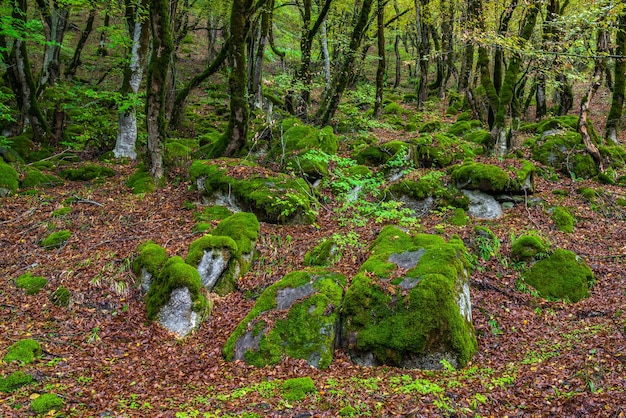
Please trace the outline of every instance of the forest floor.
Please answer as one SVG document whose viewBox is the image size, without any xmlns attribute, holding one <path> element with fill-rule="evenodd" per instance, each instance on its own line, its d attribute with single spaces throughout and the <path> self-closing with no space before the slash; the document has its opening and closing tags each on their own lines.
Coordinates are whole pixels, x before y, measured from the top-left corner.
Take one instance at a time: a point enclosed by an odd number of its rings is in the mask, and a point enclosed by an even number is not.
<svg viewBox="0 0 626 418">
<path fill-rule="evenodd" d="M 341 226 L 330 201 L 320 208 L 317 226 L 282 226 L 262 223 L 253 267 L 240 281 L 238 291 L 216 299 L 212 314 L 195 333 L 180 341 L 146 317 L 145 304 L 130 266 L 138 245 L 150 239 L 167 249 L 169 255 L 185 256 L 189 244 L 199 236 L 191 231 L 196 222 L 187 202 L 200 206 L 201 196 L 187 181 L 171 178 L 168 186 L 146 195 L 134 195 L 122 184 L 135 169 L 133 165 L 110 165 L 116 172 L 115 177 L 93 182 L 66 182 L 65 186 L 43 189 L 34 194 L 13 196 L 0 200 L 0 355 L 15 341 L 31 337 L 42 343 L 44 355 L 31 364 L 0 363 L 1 376 L 20 369 L 35 376 L 37 382 L 10 394 L 0 393 L 0 416 L 29 416 L 29 401 L 38 393 L 53 392 L 65 400 L 64 416 L 275 416 L 279 417 L 334 416 L 626 416 L 626 210 L 614 201 L 626 195 L 624 188 L 560 177 L 556 182 L 537 177 L 534 196 L 543 200 L 542 205 L 517 205 L 497 221 L 470 220 L 465 227 L 454 226 L 446 222 L 449 212 L 437 212 L 420 219 L 419 231 L 461 236 L 471 249 L 476 225 L 488 226 L 501 240 L 501 250 L 488 260 L 481 259 L 470 277 L 474 320 L 479 350 L 467 367 L 460 370 L 424 371 L 385 367 L 369 368 L 353 365 L 345 353 L 337 349 L 331 368 L 319 371 L 298 360 L 286 359 L 278 365 L 258 369 L 240 362 L 226 362 L 221 355 L 225 340 L 252 307 L 257 294 L 287 273 L 303 267 L 303 257 L 323 236 L 358 234 L 359 245 L 347 246 L 341 259 L 330 268 L 350 278 L 367 257 L 367 248 L 383 225 L 369 219 L 366 226 Z M 515 288 L 519 273 L 508 258 L 511 238 L 531 229 L 541 231 L 556 246 L 574 251 L 589 263 L 596 276 L 590 297 L 577 303 L 545 301 Z M 285 400 L 280 386 L 286 378 L 310 376 L 318 390 L 298 402 Z M 550 219 L 549 208 L 557 205 L 572 208 L 577 221 L 573 234 L 558 231 Z M 46 277 L 50 281 L 41 293 L 29 296 L 15 286 L 14 279 L 27 271 Z M 53 230 L 68 229 L 73 235 L 61 249 L 46 250 L 36 244 Z M 73 293 L 70 308 L 54 307 L 48 297 L 61 284 Z M 599 194 L 590 201 L 575 191 L 581 187 L 594 187 Z M 50 213 L 68 203 L 73 210 L 62 218 L 53 218 Z M 482 159 L 506 168 L 507 160 Z M 552 194 L 555 189 L 568 191 L 567 196 Z"/>
</svg>

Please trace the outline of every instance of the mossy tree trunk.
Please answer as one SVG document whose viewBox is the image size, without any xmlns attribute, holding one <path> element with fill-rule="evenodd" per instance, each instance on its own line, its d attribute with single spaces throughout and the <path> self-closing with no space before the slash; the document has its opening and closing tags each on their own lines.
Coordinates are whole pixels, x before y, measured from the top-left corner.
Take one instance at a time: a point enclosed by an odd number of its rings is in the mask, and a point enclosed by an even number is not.
<svg viewBox="0 0 626 418">
<path fill-rule="evenodd" d="M 543 28 L 542 41 L 543 47 L 547 49 L 555 48 L 553 43 L 558 39 L 554 24 L 558 17 L 559 13 L 559 4 L 558 0 L 549 0 L 546 7 L 546 11 L 545 24 Z M 535 116 L 536 120 L 540 120 L 546 116 L 547 112 L 547 103 L 546 90 L 547 76 L 550 72 L 550 68 L 545 68 L 549 65 L 547 60 L 542 60 L 537 78 L 536 95 L 536 109 Z"/>
<path fill-rule="evenodd" d="M 385 45 L 385 35 L 384 31 L 385 25 L 385 16 L 384 12 L 385 8 L 386 0 L 377 0 L 377 36 L 378 58 L 376 78 L 376 88 L 374 108 L 374 116 L 377 118 L 381 117 L 382 111 L 383 91 L 386 66 Z"/>
<path fill-rule="evenodd" d="M 428 28 L 428 23 L 429 15 L 428 6 L 429 0 L 415 0 L 414 4 L 416 11 L 416 20 L 415 25 L 417 34 L 416 35 L 417 63 L 416 63 L 418 74 L 417 99 L 417 107 L 421 109 L 428 98 L 428 80 L 429 60 L 428 56 L 430 51 L 430 36 Z"/>
<path fill-rule="evenodd" d="M 496 45 L 494 49 L 493 64 L 493 82 L 497 93 L 500 94 L 502 86 L 504 73 L 504 51 L 501 45 Z M 509 28 L 509 24 L 513 16 L 513 14 L 518 4 L 518 0 L 512 0 L 500 16 L 499 21 L 499 25 L 497 31 L 500 36 L 507 36 Z"/>
<path fill-rule="evenodd" d="M 68 24 L 68 19 L 70 11 L 69 7 L 58 1 L 52 1 L 51 5 L 47 0 L 37 0 L 36 3 L 41 14 L 46 40 L 41 75 L 39 82 L 39 90 L 43 89 L 47 86 L 55 84 L 60 74 L 60 67 L 59 58 L 63 40 Z"/>
<path fill-rule="evenodd" d="M 352 33 L 348 49 L 345 52 L 343 59 L 334 76 L 330 88 L 325 95 L 316 115 L 316 119 L 320 125 L 328 125 L 338 108 L 342 96 L 353 74 L 358 51 L 369 25 L 370 20 L 369 18 L 373 3 L 373 0 L 363 0 Z"/>
<path fill-rule="evenodd" d="M 626 10 L 619 16 L 617 30 L 616 41 L 614 79 L 612 101 L 607 120 L 605 137 L 608 143 L 618 144 L 617 135 L 623 110 L 626 79 L 626 51 Z"/>
<path fill-rule="evenodd" d="M 438 77 L 441 77 L 441 83 L 439 87 L 439 97 L 444 98 L 450 77 L 453 73 L 456 74 L 456 69 L 454 63 L 455 58 L 454 47 L 454 23 L 455 9 L 454 2 L 450 0 L 444 0 L 441 4 L 442 13 L 441 20 L 442 35 L 441 36 L 442 66 L 440 74 Z"/>
<path fill-rule="evenodd" d="M 125 69 L 120 92 L 123 97 L 131 102 L 118 112 L 118 131 L 114 153 L 116 158 L 124 157 L 134 159 L 136 158 L 135 146 L 137 138 L 137 120 L 135 107 L 130 96 L 138 94 L 148 56 L 149 36 L 149 27 L 141 16 L 140 7 L 136 7 L 133 3 L 127 0 L 125 13 L 126 23 L 131 43 L 131 47 L 128 57 L 128 64 Z"/>
<path fill-rule="evenodd" d="M 251 67 L 249 88 L 250 92 L 250 105 L 256 108 L 261 109 L 263 105 L 263 92 L 262 85 L 263 63 L 266 45 L 268 44 L 269 32 L 270 25 L 272 25 L 272 12 L 274 5 L 274 0 L 268 0 L 267 4 L 261 11 L 260 24 L 256 38 L 257 42 L 255 48 L 249 51 L 250 55 L 250 67 Z"/>
<path fill-rule="evenodd" d="M 152 48 L 147 75 L 146 119 L 148 138 L 148 150 L 149 154 L 148 163 L 151 175 L 159 183 L 164 176 L 163 153 L 164 143 L 167 133 L 166 104 L 166 91 L 174 46 L 170 23 L 170 2 L 166 0 L 154 0 L 149 2 L 149 11 L 152 39 Z"/>
</svg>

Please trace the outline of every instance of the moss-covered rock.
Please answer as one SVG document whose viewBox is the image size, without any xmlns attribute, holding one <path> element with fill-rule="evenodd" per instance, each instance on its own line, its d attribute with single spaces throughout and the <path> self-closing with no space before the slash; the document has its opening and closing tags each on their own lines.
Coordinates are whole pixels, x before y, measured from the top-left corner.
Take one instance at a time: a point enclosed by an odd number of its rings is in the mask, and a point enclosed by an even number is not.
<svg viewBox="0 0 626 418">
<path fill-rule="evenodd" d="M 218 205 L 214 205 L 212 206 L 206 207 L 203 211 L 194 213 L 194 217 L 196 221 L 201 222 L 209 222 L 218 220 L 222 220 L 232 215 L 233 213 L 231 210 L 224 206 Z"/>
<path fill-rule="evenodd" d="M 32 400 L 30 405 L 30 409 L 34 412 L 38 414 L 44 414 L 49 412 L 53 410 L 58 410 L 64 407 L 64 402 L 62 398 L 55 394 L 46 393 L 39 396 Z"/>
<path fill-rule="evenodd" d="M 50 300 L 55 306 L 62 307 L 69 307 L 71 300 L 71 292 L 67 288 L 63 286 L 59 286 L 50 296 Z"/>
<path fill-rule="evenodd" d="M 448 128 L 447 133 L 459 137 L 463 137 L 474 129 L 479 127 L 482 125 L 480 121 L 476 120 L 472 120 L 468 121 L 462 120 L 464 121 L 458 121 L 453 124 Z"/>
<path fill-rule="evenodd" d="M 495 165 L 471 162 L 467 162 L 463 164 L 451 169 L 451 179 L 456 182 L 457 187 L 473 190 L 479 190 L 486 193 L 502 193 L 510 190 L 512 182 L 507 172 Z"/>
<path fill-rule="evenodd" d="M 392 184 L 385 190 L 385 194 L 388 198 L 405 202 L 407 206 L 415 209 L 416 214 L 420 215 L 435 207 L 442 207 L 453 206 L 459 208 L 467 209 L 468 205 L 468 200 L 457 188 L 446 186 L 444 179 L 445 173 L 432 170 L 417 179 L 406 179 Z M 423 206 L 425 210 L 417 210 L 422 208 Z"/>
<path fill-rule="evenodd" d="M 17 171 L 10 165 L 5 163 L 4 161 L 0 161 L 0 197 L 8 196 L 16 193 L 19 183 L 19 179 Z"/>
<path fill-rule="evenodd" d="M 202 290 L 202 285 L 199 273 L 195 268 L 185 263 L 182 257 L 174 256 L 166 262 L 161 272 L 153 278 L 149 291 L 146 297 L 146 306 L 148 318 L 156 321 L 179 337 L 183 337 L 198 327 L 210 310 L 210 306 Z"/>
<path fill-rule="evenodd" d="M 222 159 L 207 161 L 195 161 L 189 170 L 191 178 L 201 192 L 217 203 L 254 213 L 260 221 L 271 223 L 308 224 L 315 222 L 316 214 L 313 208 L 315 202 L 309 191 L 309 186 L 303 179 L 290 177 L 284 174 L 271 172 L 241 160 L 229 160 Z"/>
<path fill-rule="evenodd" d="M 415 140 L 417 160 L 421 166 L 428 167 L 446 167 L 456 160 L 473 157 L 482 153 L 482 148 L 473 143 L 468 142 L 444 133 L 437 133 L 429 135 L 423 135 Z"/>
<path fill-rule="evenodd" d="M 394 140 L 383 144 L 369 146 L 357 153 L 355 157 L 358 164 L 370 166 L 383 166 L 392 160 L 403 160 L 405 165 L 407 166 L 413 162 L 414 154 L 414 147 L 406 142 Z"/>
<path fill-rule="evenodd" d="M 544 298 L 550 298 L 576 302 L 589 296 L 589 288 L 594 278 L 593 272 L 585 262 L 577 255 L 571 251 L 560 249 L 556 249 L 550 256 L 539 261 L 522 274 L 524 282 L 536 289 L 539 295 Z"/>
<path fill-rule="evenodd" d="M 344 276 L 323 270 L 305 270 L 291 272 L 278 282 L 265 289 L 250 312 L 237 327 L 226 343 L 223 352 L 227 360 L 244 360 L 248 363 L 259 367 L 278 363 L 285 356 L 306 360 L 312 366 L 322 369 L 328 368 L 332 361 L 337 330 L 336 326 L 343 293 L 343 287 L 346 282 Z"/>
<path fill-rule="evenodd" d="M 301 377 L 299 378 L 293 378 L 285 380 L 282 385 L 282 390 L 284 399 L 288 401 L 300 401 L 304 399 L 308 393 L 317 393 L 315 385 L 311 377 Z"/>
<path fill-rule="evenodd" d="M 568 233 L 572 233 L 574 228 L 575 219 L 568 209 L 563 207 L 558 206 L 558 207 L 553 208 L 551 218 L 558 230 Z"/>
<path fill-rule="evenodd" d="M 32 375 L 24 373 L 23 371 L 16 371 L 5 377 L 0 378 L 0 392 L 9 393 L 23 386 L 30 384 L 33 380 Z"/>
<path fill-rule="evenodd" d="M 150 193 L 154 192 L 155 188 L 155 181 L 147 170 L 143 167 L 139 167 L 137 171 L 129 177 L 125 183 L 126 186 L 132 189 L 132 194 L 139 194 Z"/>
<path fill-rule="evenodd" d="M 45 277 L 39 276 L 33 276 L 29 271 L 27 273 L 20 275 L 15 281 L 17 287 L 24 290 L 26 294 L 31 295 L 36 294 L 46 285 L 48 281 Z"/>
<path fill-rule="evenodd" d="M 536 233 L 534 232 L 529 232 L 520 236 L 512 242 L 510 252 L 512 260 L 519 261 L 527 261 L 534 260 L 548 254 L 550 246 L 548 242 L 547 242 Z"/>
<path fill-rule="evenodd" d="M 384 364 L 402 367 L 436 369 L 441 367 L 440 361 L 444 359 L 456 366 L 465 366 L 478 348 L 471 319 L 471 306 L 469 292 L 469 263 L 465 255 L 466 249 L 460 238 L 452 238 L 447 244 L 441 236 L 422 234 L 413 237 L 392 225 L 383 229 L 371 247 L 371 255 L 353 279 L 344 299 L 342 318 L 341 345 L 356 363 L 371 366 Z"/>
<path fill-rule="evenodd" d="M 536 141 L 532 149 L 532 155 L 533 159 L 541 163 L 554 168 L 567 175 L 572 174 L 579 178 L 591 178 L 597 174 L 598 170 L 591 156 L 587 153 L 581 137 L 579 133 L 571 131 L 559 131 L 555 133 L 544 137 L 540 140 Z"/>
<path fill-rule="evenodd" d="M 32 363 L 36 357 L 41 356 L 42 352 L 41 345 L 36 340 L 30 339 L 23 339 L 10 346 L 6 354 L 3 358 L 4 362 L 16 361 L 22 363 Z"/>
<path fill-rule="evenodd" d="M 433 121 L 426 122 L 419 127 L 419 132 L 422 133 L 427 133 L 434 132 L 442 130 L 442 125 L 440 121 L 437 120 Z"/>
<path fill-rule="evenodd" d="M 46 174 L 35 168 L 30 167 L 26 169 L 25 175 L 20 184 L 20 188 L 25 189 L 40 187 L 46 187 L 55 186 L 63 184 L 63 180 L 56 176 Z"/>
<path fill-rule="evenodd" d="M 35 144 L 32 140 L 32 132 L 26 132 L 16 136 L 7 138 L 7 142 L 10 149 L 17 153 L 22 160 L 26 161 L 30 161 L 29 156 L 34 152 L 36 148 Z"/>
<path fill-rule="evenodd" d="M 137 249 L 139 254 L 133 261 L 131 267 L 133 272 L 140 277 L 141 288 L 144 293 L 147 293 L 151 287 L 152 279 L 160 274 L 161 271 L 168 260 L 168 256 L 165 249 L 151 241 L 149 241 L 139 245 Z"/>
<path fill-rule="evenodd" d="M 310 251 L 305 254 L 304 259 L 304 264 L 307 266 L 329 266 L 334 262 L 337 255 L 338 248 L 334 239 L 324 239 Z"/>
<path fill-rule="evenodd" d="M 542 134 L 550 130 L 569 130 L 576 131 L 578 127 L 578 117 L 571 115 L 567 115 L 563 116 L 548 118 L 536 125 L 536 133 Z"/>
<path fill-rule="evenodd" d="M 46 249 L 61 248 L 70 238 L 72 234 L 69 230 L 61 230 L 51 234 L 47 237 L 39 242 L 40 246 Z"/>
<path fill-rule="evenodd" d="M 71 169 L 67 169 L 63 170 L 59 173 L 61 177 L 73 181 L 88 181 L 93 180 L 99 178 L 107 177 L 111 177 L 115 175 L 115 171 L 107 167 L 102 166 L 93 164 L 86 164 L 79 168 Z"/>
</svg>

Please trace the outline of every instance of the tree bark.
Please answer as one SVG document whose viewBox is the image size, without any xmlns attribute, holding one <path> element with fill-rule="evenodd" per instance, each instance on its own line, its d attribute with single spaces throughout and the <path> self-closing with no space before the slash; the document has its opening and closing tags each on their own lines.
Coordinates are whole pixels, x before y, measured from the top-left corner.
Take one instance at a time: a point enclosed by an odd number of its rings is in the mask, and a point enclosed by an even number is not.
<svg viewBox="0 0 626 418">
<path fill-rule="evenodd" d="M 69 8 L 61 6 L 58 1 L 53 1 L 51 6 L 46 0 L 37 0 L 37 4 L 41 15 L 46 39 L 41 76 L 39 82 L 39 91 L 43 90 L 47 86 L 55 84 L 60 73 L 59 57 L 64 36 L 66 31 L 69 12 Z"/>
<path fill-rule="evenodd" d="M 381 117 L 382 112 L 383 90 L 386 65 L 385 46 L 385 38 L 384 34 L 385 22 L 385 17 L 384 12 L 386 0 L 377 0 L 377 36 L 378 58 L 376 78 L 376 88 L 374 110 L 374 117 L 377 118 Z"/>
<path fill-rule="evenodd" d="M 417 61 L 416 65 L 418 73 L 417 100 L 417 107 L 421 109 L 428 98 L 428 78 L 429 60 L 428 55 L 430 51 L 430 43 L 429 34 L 427 26 L 429 15 L 427 7 L 430 0 L 415 0 L 417 41 Z"/>
<path fill-rule="evenodd" d="M 606 124 L 606 128 L 605 139 L 612 144 L 618 145 L 617 133 L 620 128 L 620 122 L 622 115 L 624 104 L 624 100 L 626 80 L 626 58 L 623 57 L 626 55 L 626 12 L 623 12 L 618 21 L 616 41 L 616 59 L 614 70 L 614 79 L 612 101 Z"/>
<path fill-rule="evenodd" d="M 77 70 L 81 63 L 80 59 L 84 46 L 86 43 L 91 32 L 92 32 L 96 14 L 96 8 L 92 6 L 89 13 L 85 27 L 85 29 L 81 32 L 81 36 L 76 46 L 72 60 L 68 66 L 65 71 L 65 77 L 71 77 L 75 76 Z"/>
</svg>

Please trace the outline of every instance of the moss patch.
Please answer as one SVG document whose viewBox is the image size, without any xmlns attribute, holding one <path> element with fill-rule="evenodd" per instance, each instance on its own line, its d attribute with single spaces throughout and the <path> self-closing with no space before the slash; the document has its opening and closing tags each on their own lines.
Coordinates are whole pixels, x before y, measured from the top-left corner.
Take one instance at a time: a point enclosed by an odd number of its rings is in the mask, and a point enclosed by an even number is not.
<svg viewBox="0 0 626 418">
<path fill-rule="evenodd" d="M 40 345 L 36 340 L 30 339 L 24 339 L 17 342 L 10 346 L 6 354 L 3 359 L 4 362 L 16 361 L 22 363 L 32 363 L 36 357 L 42 356 L 42 349 Z"/>
<path fill-rule="evenodd" d="M 167 261 L 168 257 L 166 250 L 160 246 L 150 241 L 139 245 L 137 249 L 139 254 L 132 263 L 132 269 L 134 273 L 138 275 L 144 267 L 152 276 L 157 276 Z"/>
<path fill-rule="evenodd" d="M 555 224 L 558 230 L 568 233 L 572 233 L 574 228 L 575 219 L 572 215 L 567 208 L 561 207 L 560 206 L 554 208 L 551 215 L 551 219 Z"/>
<path fill-rule="evenodd" d="M 7 196 L 16 193 L 18 187 L 19 181 L 18 174 L 16 170 L 10 165 L 0 161 L 0 197 Z"/>
<path fill-rule="evenodd" d="M 436 134 L 424 135 L 413 141 L 415 142 L 417 159 L 420 165 L 426 167 L 446 167 L 456 160 L 473 157 L 478 154 L 482 153 L 482 147 L 476 145 L 476 144 L 464 141 L 452 135 L 441 133 L 434 133 Z"/>
<path fill-rule="evenodd" d="M 155 182 L 150 173 L 146 171 L 144 167 L 140 167 L 136 172 L 129 177 L 125 183 L 126 186 L 132 189 L 133 194 L 137 194 L 150 193 L 154 192 L 155 188 Z"/>
<path fill-rule="evenodd" d="M 59 286 L 50 296 L 50 300 L 55 306 L 62 307 L 68 307 L 70 303 L 71 297 L 71 293 L 65 286 Z"/>
<path fill-rule="evenodd" d="M 73 181 L 88 181 L 93 180 L 99 178 L 107 177 L 111 177 L 115 175 L 115 171 L 107 167 L 91 164 L 87 164 L 77 169 L 67 169 L 63 170 L 59 173 L 61 177 Z"/>
<path fill-rule="evenodd" d="M 63 217 L 68 214 L 73 210 L 71 209 L 73 208 L 65 206 L 67 207 L 62 207 L 58 209 L 57 209 L 51 213 L 51 217 L 55 218 L 59 218 Z"/>
<path fill-rule="evenodd" d="M 577 302 L 583 298 L 588 297 L 590 284 L 594 279 L 593 272 L 585 262 L 573 252 L 561 249 L 557 249 L 548 257 L 538 262 L 523 274 L 523 280 L 528 284 L 537 290 L 541 297 L 559 299 L 573 302 Z"/>
<path fill-rule="evenodd" d="M 260 225 L 256 216 L 252 213 L 238 212 L 222 220 L 211 233 L 213 236 L 226 236 L 232 238 L 235 242 L 240 253 L 244 254 L 253 252 L 253 246 L 257 239 L 260 229 Z"/>
<path fill-rule="evenodd" d="M 25 189 L 43 187 L 55 186 L 63 184 L 63 180 L 56 176 L 52 175 L 48 175 L 35 168 L 31 167 L 27 169 L 24 177 L 20 184 L 21 189 Z"/>
<path fill-rule="evenodd" d="M 16 280 L 16 286 L 19 288 L 24 290 L 26 294 L 31 295 L 36 294 L 47 284 L 48 280 L 41 276 L 34 276 L 29 272 L 19 276 Z"/>
<path fill-rule="evenodd" d="M 518 261 L 524 261 L 536 259 L 541 257 L 541 255 L 546 255 L 550 248 L 549 243 L 533 232 L 529 232 L 515 239 L 511 245 L 511 259 Z"/>
<path fill-rule="evenodd" d="M 308 266 L 328 266 L 333 263 L 334 259 L 337 252 L 337 245 L 333 239 L 324 239 L 310 251 L 305 254 L 304 259 L 304 264 Z"/>
<path fill-rule="evenodd" d="M 40 246 L 46 249 L 61 248 L 70 238 L 72 234 L 69 230 L 62 230 L 53 233 L 38 243 Z"/>
<path fill-rule="evenodd" d="M 304 399 L 308 393 L 317 393 L 315 385 L 311 377 L 302 377 L 300 378 L 294 378 L 285 380 L 282 385 L 282 390 L 284 399 L 290 401 L 299 401 Z"/>
<path fill-rule="evenodd" d="M 203 211 L 194 213 L 194 217 L 196 221 L 201 222 L 208 222 L 225 219 L 234 213 L 225 206 L 217 205 L 216 205 L 205 208 Z"/>
<path fill-rule="evenodd" d="M 458 187 L 479 190 L 488 193 L 501 193 L 506 191 L 510 188 L 511 180 L 507 172 L 494 165 L 479 163 L 467 162 L 452 169 L 451 175 L 451 179 L 455 181 Z"/>
<path fill-rule="evenodd" d="M 32 376 L 21 371 L 16 371 L 5 377 L 0 378 L 0 392 L 9 393 L 23 386 L 30 384 L 33 380 Z"/>
<path fill-rule="evenodd" d="M 39 396 L 31 401 L 30 408 L 32 411 L 38 414 L 44 414 L 50 411 L 54 410 L 58 410 L 64 406 L 64 401 L 58 395 L 54 394 L 47 393 Z"/>
</svg>

